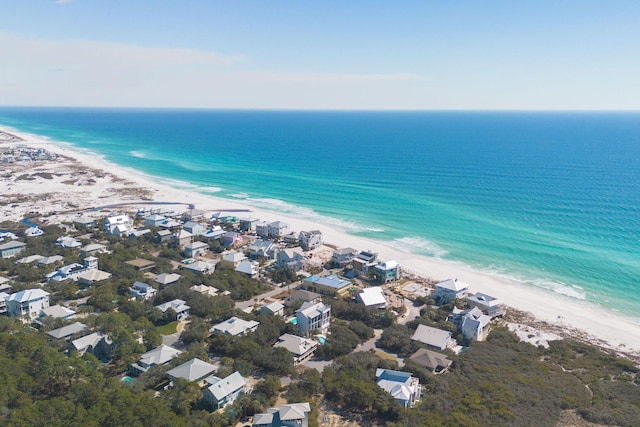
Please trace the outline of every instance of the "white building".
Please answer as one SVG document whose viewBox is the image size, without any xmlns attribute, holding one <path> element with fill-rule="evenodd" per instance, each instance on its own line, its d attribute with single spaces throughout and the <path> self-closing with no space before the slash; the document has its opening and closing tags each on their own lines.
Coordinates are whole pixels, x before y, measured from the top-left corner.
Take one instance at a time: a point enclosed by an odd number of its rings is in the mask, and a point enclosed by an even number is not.
<svg viewBox="0 0 640 427">
<path fill-rule="evenodd" d="M 317 331 L 320 333 L 325 333 L 329 330 L 331 315 L 331 307 L 321 302 L 315 304 L 311 304 L 306 302 L 296 312 L 296 316 L 298 329 L 301 336 L 308 336 L 310 331 Z"/>
<path fill-rule="evenodd" d="M 435 285 L 436 290 L 434 298 L 437 304 L 446 304 L 455 299 L 465 299 L 469 290 L 469 286 L 457 279 L 448 279 Z"/>
<path fill-rule="evenodd" d="M 156 296 L 157 290 L 151 286 L 147 284 L 142 282 L 136 281 L 129 289 L 129 293 L 137 300 L 149 300 Z"/>
<path fill-rule="evenodd" d="M 5 298 L 7 314 L 10 317 L 28 316 L 29 318 L 33 319 L 37 318 L 42 310 L 49 307 L 49 293 L 41 289 L 27 289 L 16 293 L 12 294 Z"/>
<path fill-rule="evenodd" d="M 388 303 L 385 297 L 384 293 L 382 289 L 378 287 L 369 287 L 365 288 L 356 294 L 356 301 L 368 307 L 384 308 L 388 306 Z"/>
<path fill-rule="evenodd" d="M 132 221 L 128 216 L 123 214 L 124 215 L 113 216 L 107 218 L 103 225 L 105 233 L 108 234 L 118 236 L 124 236 L 131 230 L 132 226 Z"/>
</svg>

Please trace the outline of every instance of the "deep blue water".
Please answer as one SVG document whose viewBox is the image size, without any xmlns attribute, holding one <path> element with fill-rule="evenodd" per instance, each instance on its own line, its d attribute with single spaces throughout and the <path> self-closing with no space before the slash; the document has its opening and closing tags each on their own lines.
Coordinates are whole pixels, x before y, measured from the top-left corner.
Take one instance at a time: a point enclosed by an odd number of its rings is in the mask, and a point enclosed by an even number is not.
<svg viewBox="0 0 640 427">
<path fill-rule="evenodd" d="M 240 199 L 262 209 L 270 209 L 331 223 L 353 234 L 389 241 L 414 253 L 462 262 L 472 267 L 518 278 L 537 286 L 637 316 L 640 309 L 640 113 L 450 112 L 290 112 L 191 110 L 153 110 L 5 108 L 0 108 L 0 124 L 63 141 L 104 156 L 108 160 L 215 196 Z"/>
</svg>

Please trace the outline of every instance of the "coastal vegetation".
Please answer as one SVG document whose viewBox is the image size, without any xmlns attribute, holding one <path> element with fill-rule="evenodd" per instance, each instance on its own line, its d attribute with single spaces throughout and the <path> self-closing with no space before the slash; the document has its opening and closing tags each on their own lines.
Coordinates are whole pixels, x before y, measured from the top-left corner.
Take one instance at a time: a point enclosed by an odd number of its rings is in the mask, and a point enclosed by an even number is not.
<svg viewBox="0 0 640 427">
<path fill-rule="evenodd" d="M 163 289 L 149 302 L 131 300 L 128 289 L 135 280 L 150 282 L 148 276 L 127 263 L 140 257 L 154 262 L 158 271 L 172 271 L 172 262 L 181 258 L 177 249 L 155 243 L 149 235 L 136 239 L 107 239 L 110 253 L 100 255 L 100 268 L 111 273 L 111 277 L 98 285 L 81 290 L 72 280 L 56 284 L 43 281 L 44 273 L 54 269 L 0 260 L 0 275 L 12 277 L 13 291 L 39 286 L 52 293 L 52 300 L 73 304 L 89 329 L 107 334 L 115 345 L 112 358 L 105 362 L 88 353 L 81 356 L 68 349 L 67 342 L 49 342 L 44 333 L 70 322 L 58 319 L 43 321 L 38 330 L 16 319 L 0 317 L 0 424 L 15 426 L 230 426 L 285 399 L 288 403 L 311 402 L 311 426 L 318 425 L 319 408 L 329 406 L 364 425 L 397 427 L 404 426 L 475 426 L 498 425 L 521 426 L 555 426 L 567 412 L 580 419 L 605 425 L 640 426 L 640 380 L 637 364 L 594 346 L 568 339 L 551 341 L 548 348 L 523 343 L 504 327 L 494 327 L 486 342 L 464 341 L 447 318 L 458 301 L 441 307 L 426 306 L 416 319 L 401 325 L 392 309 L 368 308 L 352 300 L 350 295 L 342 299 L 325 298 L 333 317 L 330 332 L 315 354 L 328 363 L 323 372 L 294 365 L 292 355 L 285 348 L 272 348 L 281 335 L 296 333 L 295 326 L 281 317 L 236 309 L 237 301 L 250 301 L 269 287 L 265 283 L 224 267 L 206 275 L 180 270 L 180 281 Z M 165 372 L 195 357 L 219 362 L 217 375 L 222 378 L 236 371 L 255 380 L 253 394 L 243 396 L 222 412 L 213 412 L 203 403 L 201 389 L 194 383 L 178 380 L 168 389 Z M 447 373 L 436 375 L 408 358 L 424 345 L 410 338 L 421 323 L 451 331 L 466 348 L 458 354 L 446 354 L 454 362 Z M 423 384 L 422 397 L 415 407 L 407 410 L 374 383 L 377 367 L 411 372 Z M 153 367 L 133 380 L 122 375 L 141 354 L 162 344 L 163 337 L 176 333 L 180 324 L 179 346 L 183 353 L 167 364 Z M 27 240 L 26 254 L 63 255 L 61 264 L 78 260 L 79 249 L 56 248 L 55 240 L 64 234 L 60 228 L 48 225 L 42 238 Z M 233 316 L 259 322 L 257 329 L 244 335 L 209 334 L 211 326 Z M 190 306 L 190 322 L 176 322 L 173 310 L 161 311 L 154 305 L 180 298 Z M 376 346 L 389 352 L 383 358 L 374 351 L 358 351 L 358 346 L 375 336 L 380 333 Z M 229 294 L 204 297 L 190 288 L 201 283 Z M 282 281 L 295 280 L 291 273 L 272 277 Z M 291 379 L 284 387 L 280 377 Z M 84 244 L 93 240 L 82 238 Z"/>
</svg>

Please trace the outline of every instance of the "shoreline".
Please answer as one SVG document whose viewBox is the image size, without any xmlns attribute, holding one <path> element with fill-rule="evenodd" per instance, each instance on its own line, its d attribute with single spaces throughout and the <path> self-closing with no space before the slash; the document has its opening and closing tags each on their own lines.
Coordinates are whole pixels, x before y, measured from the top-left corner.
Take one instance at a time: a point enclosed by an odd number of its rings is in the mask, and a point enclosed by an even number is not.
<svg viewBox="0 0 640 427">
<path fill-rule="evenodd" d="M 32 194 L 50 198 L 46 205 L 56 205 L 52 201 L 57 196 L 61 205 L 71 205 L 69 194 L 74 193 L 84 203 L 94 203 L 89 208 L 125 203 L 135 206 L 136 201 L 154 201 L 168 203 L 193 204 L 198 209 L 216 211 L 248 210 L 247 216 L 269 221 L 281 220 L 290 224 L 291 229 L 297 231 L 319 229 L 323 234 L 324 241 L 339 247 L 352 247 L 359 250 L 372 250 L 379 253 L 381 260 L 396 260 L 405 270 L 409 270 L 438 281 L 455 277 L 468 284 L 472 292 L 484 292 L 500 299 L 508 306 L 519 311 L 529 313 L 539 322 L 547 323 L 547 328 L 563 336 L 578 338 L 609 349 L 632 358 L 640 359 L 640 327 L 640 321 L 588 303 L 575 301 L 553 292 L 535 288 L 454 262 L 413 254 L 388 244 L 348 234 L 330 225 L 266 210 L 261 210 L 243 202 L 200 193 L 191 188 L 173 188 L 165 178 L 157 178 L 129 168 L 110 163 L 102 157 L 73 147 L 70 143 L 60 142 L 25 133 L 0 125 L 0 131 L 16 136 L 21 141 L 9 142 L 0 141 L 0 148 L 22 145 L 37 148 L 43 148 L 60 156 L 73 159 L 80 175 L 88 170 L 105 172 L 93 174 L 91 178 L 96 183 L 90 183 L 81 176 L 75 184 L 61 178 L 59 191 L 52 190 L 54 182 L 40 181 L 16 181 L 1 188 L 0 197 L 13 191 L 17 194 Z M 6 219 L 21 219 L 30 212 L 12 208 L 4 211 Z M 73 217 L 71 213 L 61 213 L 50 218 L 65 215 Z M 122 192 L 115 190 L 117 182 L 122 188 Z M 53 170 L 59 162 L 55 161 L 50 165 Z"/>
</svg>

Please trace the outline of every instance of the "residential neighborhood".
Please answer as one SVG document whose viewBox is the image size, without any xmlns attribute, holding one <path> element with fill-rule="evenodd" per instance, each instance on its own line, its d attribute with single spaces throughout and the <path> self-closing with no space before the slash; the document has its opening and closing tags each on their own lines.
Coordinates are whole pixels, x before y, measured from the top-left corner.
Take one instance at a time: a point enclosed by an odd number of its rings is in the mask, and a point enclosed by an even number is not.
<svg viewBox="0 0 640 427">
<path fill-rule="evenodd" d="M 209 417 L 210 425 L 318 426 L 335 419 L 335 425 L 350 425 L 345 413 L 360 420 L 359 424 L 384 425 L 384 420 L 407 420 L 430 404 L 438 378 L 454 377 L 463 358 L 491 338 L 494 328 L 501 329 L 508 311 L 500 300 L 454 278 L 438 281 L 405 272 L 396 260 L 381 260 L 376 252 L 326 244 L 319 230 L 295 232 L 286 222 L 233 217 L 228 215 L 150 209 L 140 212 L 109 212 L 72 223 L 27 228 L 18 224 L 6 224 L 0 251 L 0 315 L 44 337 L 44 343 L 62 358 L 80 363 L 91 358 L 101 372 L 135 393 L 150 391 L 157 400 L 190 396 L 177 413 Z M 361 373 L 356 383 L 347 370 Z M 386 402 L 380 407 L 371 407 L 371 401 Z M 368 391 L 360 395 L 355 391 L 358 386 Z"/>
</svg>

